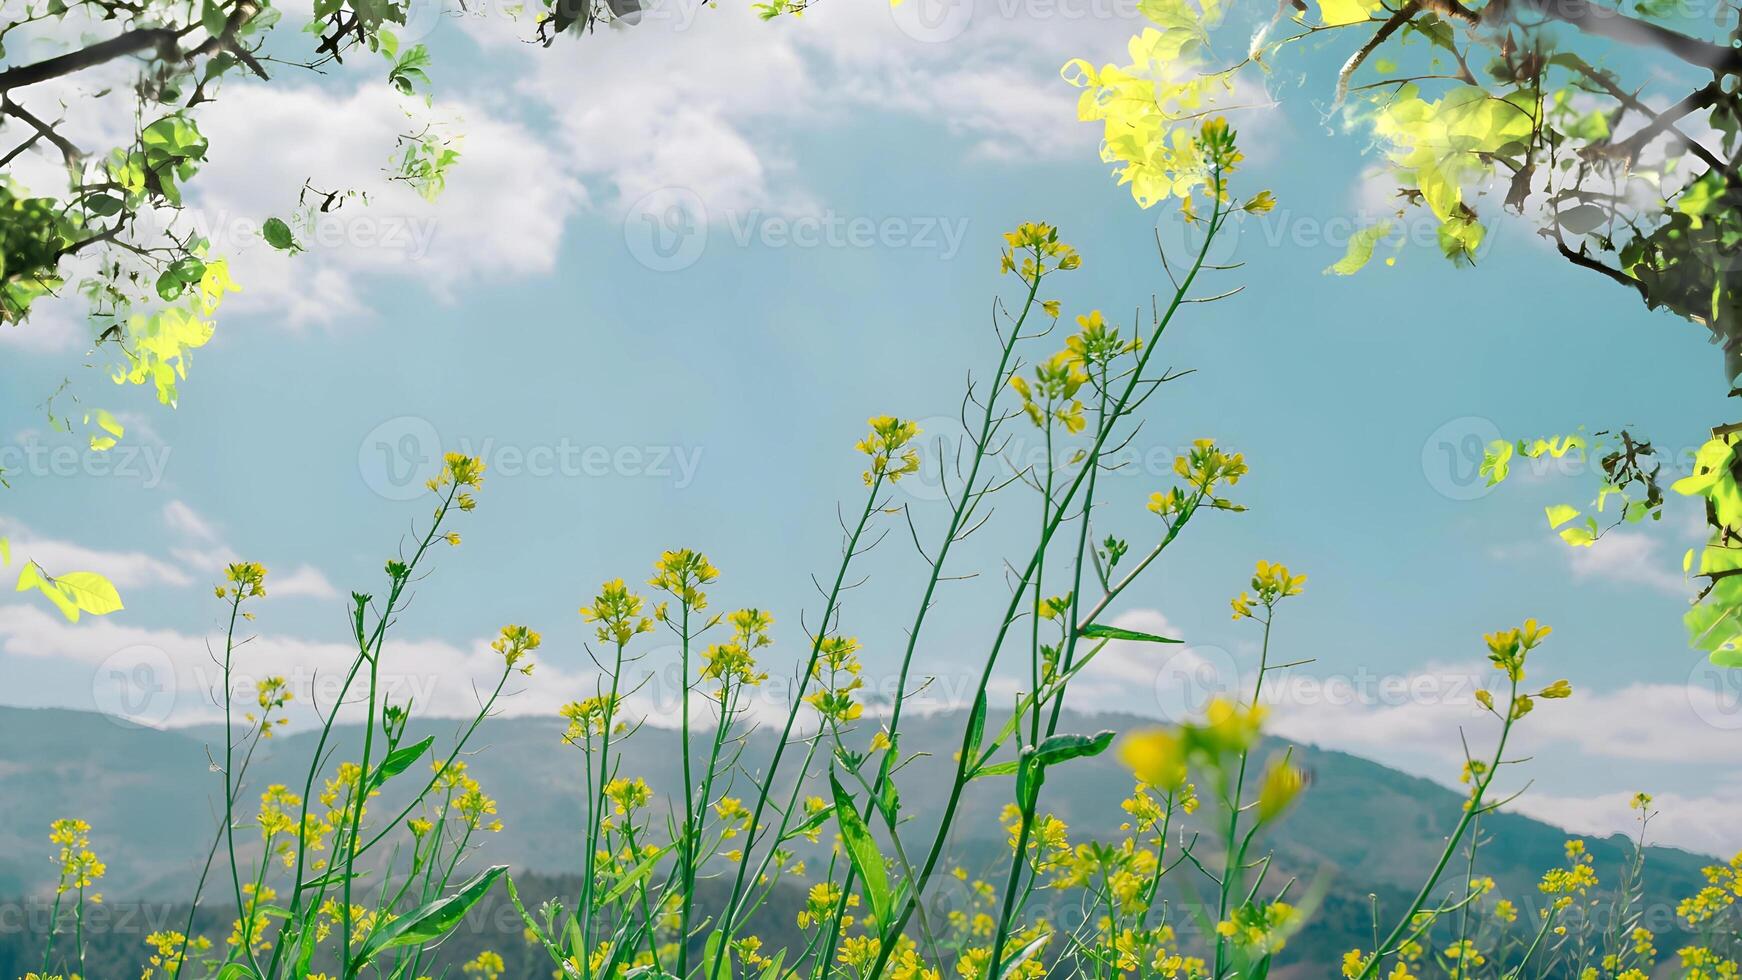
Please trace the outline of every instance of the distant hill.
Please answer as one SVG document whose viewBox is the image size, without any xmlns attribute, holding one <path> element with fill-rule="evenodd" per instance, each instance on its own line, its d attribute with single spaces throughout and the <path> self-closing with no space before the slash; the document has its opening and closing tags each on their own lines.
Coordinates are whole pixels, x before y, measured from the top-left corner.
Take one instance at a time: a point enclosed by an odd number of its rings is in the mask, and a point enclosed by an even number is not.
<svg viewBox="0 0 1742 980">
<path fill-rule="evenodd" d="M 74 815 L 91 823 L 93 846 L 109 867 L 102 889 L 110 903 L 138 900 L 160 910 L 186 900 L 215 823 L 213 804 L 221 784 L 209 760 L 221 755 L 221 729 L 148 730 L 93 713 L 46 709 L 0 708 L 0 896 L 40 896 L 54 886 L 46 836 L 51 820 Z M 1367 935 L 1370 895 L 1395 910 L 1424 878 L 1458 815 L 1462 797 L 1451 790 L 1346 753 L 1300 748 L 1294 758 L 1314 775 L 1307 800 L 1290 813 L 1268 841 L 1283 872 L 1326 887 L 1324 902 L 1312 929 L 1297 939 L 1297 955 L 1326 964 Z M 475 863 L 508 863 L 521 874 L 563 875 L 578 868 L 582 755 L 559 739 L 562 726 L 556 719 L 506 718 L 486 722 L 467 757 L 473 773 L 499 802 L 505 832 L 486 836 Z M 1060 767 L 1047 781 L 1044 804 L 1070 825 L 1073 839 L 1116 837 L 1123 814 L 1116 803 L 1131 791 L 1130 775 L 1110 755 Z M 1542 870 L 1562 863 L 1566 832 L 1523 816 L 1501 813 L 1484 820 L 1483 870 L 1515 899 L 1531 899 Z M 914 818 L 909 834 L 929 839 L 929 822 L 941 808 L 963 719 L 950 714 L 912 717 L 904 726 L 904 748 L 933 753 L 903 770 L 904 812 Z M 956 860 L 974 871 L 991 870 L 1008 848 L 995 817 L 1012 792 L 1009 780 L 977 781 L 967 795 L 951 850 Z M 646 727 L 626 742 L 624 772 L 642 775 L 657 792 L 682 785 L 673 732 Z M 1697 888 L 1705 857 L 1655 846 L 1648 854 L 1646 902 L 1670 904 Z M 298 785 L 315 738 L 305 732 L 268 742 L 249 773 L 250 799 L 271 782 Z M 1153 722 L 1129 716 L 1066 714 L 1061 731 L 1130 730 Z M 1618 869 L 1630 848 L 1623 838 L 1587 839 L 1600 871 Z M 455 722 L 423 722 L 414 733 L 451 745 Z M 772 739 L 762 734 L 751 736 L 744 759 L 766 758 Z M 340 746 L 354 747 L 361 733 L 353 729 L 339 731 Z M 9 967 L 0 952 L 0 976 Z"/>
</svg>

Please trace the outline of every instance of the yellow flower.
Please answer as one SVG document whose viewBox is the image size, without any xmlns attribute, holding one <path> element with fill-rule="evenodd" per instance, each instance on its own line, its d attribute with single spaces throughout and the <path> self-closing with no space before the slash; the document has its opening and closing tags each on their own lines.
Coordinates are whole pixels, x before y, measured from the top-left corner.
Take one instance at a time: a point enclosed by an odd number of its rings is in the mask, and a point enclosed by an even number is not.
<svg viewBox="0 0 1742 980">
<path fill-rule="evenodd" d="M 218 587 L 214 590 L 219 598 L 234 596 L 238 601 L 258 597 L 263 597 L 267 594 L 263 584 L 268 571 L 263 565 L 253 562 L 236 562 L 226 566 L 225 575 L 230 587 Z"/>
<path fill-rule="evenodd" d="M 1014 231 L 1005 234 L 1006 248 L 1000 253 L 1000 274 L 1016 271 L 1024 282 L 1035 284 L 1042 277 L 1055 270 L 1071 270 L 1080 267 L 1080 257 L 1072 247 L 1059 241 L 1056 228 L 1046 223 L 1024 223 Z"/>
<path fill-rule="evenodd" d="M 50 842 L 58 847 L 57 862 L 60 868 L 56 894 L 88 888 L 106 873 L 106 867 L 89 847 L 90 825 L 83 820 L 67 818 L 54 821 L 51 825 Z M 93 902 L 101 901 L 99 895 L 86 896 Z"/>
<path fill-rule="evenodd" d="M 918 449 L 910 443 L 921 431 L 916 423 L 891 416 L 878 416 L 867 420 L 872 432 L 856 444 L 854 448 L 871 458 L 870 468 L 864 472 L 863 477 L 867 487 L 882 477 L 896 483 L 903 475 L 918 471 L 920 464 Z"/>
<path fill-rule="evenodd" d="M 1183 740 L 1173 732 L 1162 728 L 1128 735 L 1119 745 L 1120 760 L 1133 771 L 1138 780 L 1166 791 L 1180 787 L 1186 781 L 1187 763 Z"/>
<path fill-rule="evenodd" d="M 614 803 L 619 814 L 627 815 L 635 811 L 646 807 L 651 801 L 651 789 L 641 777 L 620 777 L 611 780 L 605 787 L 605 796 Z"/>
<path fill-rule="evenodd" d="M 448 452 L 444 457 L 442 470 L 429 482 L 430 489 L 437 490 L 450 484 L 460 487 L 476 489 L 481 485 L 486 466 L 481 459 L 456 452 Z"/>
<path fill-rule="evenodd" d="M 1258 819 L 1262 823 L 1273 819 L 1293 803 L 1307 784 L 1307 774 L 1283 760 L 1277 760 L 1270 765 L 1262 779 L 1258 804 Z"/>
<path fill-rule="evenodd" d="M 1307 575 L 1293 575 L 1285 565 L 1259 560 L 1256 565 L 1255 573 L 1251 581 L 1251 587 L 1256 593 L 1258 602 L 1268 608 L 1272 608 L 1282 599 L 1286 597 L 1301 594 Z"/>
<path fill-rule="evenodd" d="M 653 630 L 653 622 L 641 614 L 644 602 L 643 598 L 628 591 L 620 577 L 605 583 L 591 605 L 582 607 L 579 611 L 584 621 L 599 623 L 597 635 L 601 642 L 613 642 L 620 646 L 626 644 L 636 634 Z"/>
<path fill-rule="evenodd" d="M 506 968 L 503 958 L 493 951 L 486 950 L 479 953 L 477 957 L 462 966 L 462 973 L 471 976 L 476 976 L 484 980 L 498 980 L 505 972 Z"/>
<path fill-rule="evenodd" d="M 506 668 L 510 670 L 518 670 L 525 675 L 530 675 L 534 665 L 527 658 L 531 651 L 539 647 L 542 639 L 539 633 L 523 626 L 511 624 L 501 628 L 499 637 L 491 643 L 491 648 L 502 657 Z"/>
<path fill-rule="evenodd" d="M 655 575 L 647 581 L 650 586 L 668 592 L 693 610 L 701 610 L 707 608 L 707 599 L 700 587 L 711 583 L 717 579 L 719 572 L 703 554 L 688 549 L 666 550 L 655 564 Z"/>
</svg>

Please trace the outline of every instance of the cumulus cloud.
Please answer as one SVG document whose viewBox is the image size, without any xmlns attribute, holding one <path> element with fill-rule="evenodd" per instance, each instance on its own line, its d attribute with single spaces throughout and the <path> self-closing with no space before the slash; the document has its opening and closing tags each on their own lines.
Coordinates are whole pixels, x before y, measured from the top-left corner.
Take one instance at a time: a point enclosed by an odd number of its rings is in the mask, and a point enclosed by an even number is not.
<svg viewBox="0 0 1742 980">
<path fill-rule="evenodd" d="M 1369 755 L 1395 750 L 1421 751 L 1447 762 L 1462 760 L 1460 734 L 1493 720 L 1474 698 L 1479 689 L 1504 692 L 1504 681 L 1484 664 L 1432 665 L 1402 674 L 1325 677 L 1294 671 L 1267 683 L 1266 702 L 1271 705 L 1273 730 L 1292 739 Z M 1607 691 L 1580 689 L 1569 699 L 1541 705 L 1516 731 L 1517 747 L 1524 754 L 1555 746 L 1576 751 L 1581 757 L 1673 763 L 1728 760 L 1734 757 L 1734 742 L 1716 735 L 1742 730 L 1742 710 L 1731 693 L 1696 676 L 1684 684 L 1638 683 Z M 1537 678 L 1544 685 L 1553 678 Z"/>
<path fill-rule="evenodd" d="M 745 5 L 709 9 L 691 0 L 656 2 L 638 26 L 562 40 L 548 52 L 526 43 L 533 19 L 487 3 L 459 16 L 451 0 L 420 3 L 405 44 L 438 30 L 464 30 L 482 49 L 481 65 L 464 69 L 507 81 L 499 87 L 466 89 L 462 70 L 437 64 L 433 107 L 394 94 L 376 71 L 345 66 L 319 85 L 278 78 L 268 85 L 240 78 L 199 114 L 212 148 L 177 227 L 206 234 L 245 291 L 228 300 L 230 310 L 264 313 L 291 329 L 327 325 L 380 313 L 380 285 L 409 280 L 445 300 L 474 282 L 550 273 L 569 217 L 595 206 L 615 220 L 656 212 L 676 188 L 695 196 L 716 223 L 754 211 L 787 216 L 827 212 L 790 132 L 858 139 L 850 119 L 914 118 L 955 142 L 983 166 L 1090 157 L 1101 132 L 1076 120 L 1076 94 L 1056 73 L 1066 59 L 1117 60 L 1144 22 L 1134 3 L 1117 0 L 954 0 L 943 12 L 844 2 L 821 4 L 805 18 L 763 22 Z M 383 175 L 398 134 L 418 131 L 432 120 L 464 138 L 443 197 L 433 204 Z M 308 251 L 293 258 L 265 247 L 258 230 L 265 217 L 290 215 L 305 181 L 316 191 L 366 191 L 319 218 L 303 237 Z M 99 147 L 124 141 L 133 122 L 122 98 L 108 112 L 89 111 L 85 92 L 34 86 L 29 94 L 44 114 L 78 103 L 79 135 Z M 62 322 L 27 339 L 0 332 L 4 341 L 62 348 L 77 334 Z M 1284 125 L 1276 114 L 1246 128 L 1248 158 L 1263 156 L 1267 131 Z M 1260 87 L 1243 82 L 1235 102 L 1267 104 Z M 29 155 L 48 180 L 54 161 Z"/>
<path fill-rule="evenodd" d="M 413 279 L 446 300 L 467 285 L 488 279 L 543 274 L 554 268 L 564 223 L 584 199 L 578 182 L 564 171 L 559 155 L 524 126 L 496 118 L 476 105 L 440 100 L 429 110 L 392 92 L 382 81 L 365 81 L 346 93 L 284 83 L 232 85 L 201 117 L 213 148 L 197 183 L 195 203 L 185 218 L 212 237 L 218 253 L 233 257 L 232 275 L 245 290 L 228 302 L 243 310 L 275 310 L 292 326 L 327 324 L 366 311 L 370 304 L 357 276 Z M 420 132 L 431 125 L 459 140 L 461 162 L 451 170 L 446 191 L 432 203 L 404 183 L 388 182 L 386 172 L 398 135 Z M 299 236 L 306 251 L 292 257 L 268 248 L 257 232 L 264 217 L 292 215 L 305 182 L 313 190 L 304 201 L 319 206 L 327 193 L 358 190 L 365 196 L 337 200 L 325 213 L 316 209 Z"/>
<path fill-rule="evenodd" d="M 1652 818 L 1647 830 L 1646 842 L 1667 844 L 1725 859 L 1737 852 L 1736 827 L 1742 823 L 1742 788 L 1731 784 L 1711 794 L 1653 793 Z M 1633 792 L 1618 792 L 1584 796 L 1563 796 L 1533 792 L 1522 797 L 1508 809 L 1557 825 L 1575 833 L 1597 836 L 1637 835 L 1639 813 L 1631 807 Z"/>
<path fill-rule="evenodd" d="M 205 518 L 184 502 L 179 500 L 172 500 L 164 506 L 163 516 L 165 523 L 171 530 L 198 540 L 210 542 L 218 539 L 218 532 Z"/>
<path fill-rule="evenodd" d="M 557 44 L 584 46 L 585 57 L 525 57 L 529 23 L 493 15 L 460 19 L 488 50 L 525 68 L 517 88 L 551 112 L 575 172 L 588 182 L 607 211 L 620 215 L 651 194 L 678 187 L 701 197 L 712 220 L 749 208 L 801 213 L 822 207 L 786 134 L 796 129 L 854 138 L 848 119 L 921 118 L 941 135 L 965 142 L 969 155 L 985 164 L 1086 158 L 1100 139 L 1100 130 L 1076 120 L 1076 92 L 1058 77 L 1059 66 L 1074 56 L 1106 61 L 1124 56 L 1127 39 L 1145 24 L 1134 4 L 958 2 L 938 24 L 913 20 L 923 13 L 882 4 L 826 3 L 801 18 L 762 23 L 748 7 L 708 9 L 676 1 L 654 4 L 639 25 Z M 1248 157 L 1264 142 L 1255 132 Z M 1253 102 L 1268 102 L 1255 87 Z"/>
<path fill-rule="evenodd" d="M 0 326 L 0 346 L 14 351 L 35 354 L 66 354 L 90 339 L 80 321 L 79 299 L 69 300 L 45 299 L 36 304 L 28 321 Z"/>
<path fill-rule="evenodd" d="M 214 581 L 226 565 L 243 559 L 226 541 L 217 527 L 184 501 L 172 499 L 163 509 L 163 522 L 178 539 L 168 552 L 187 569 Z M 334 598 L 340 593 L 317 567 L 304 563 L 296 565 L 287 572 L 271 571 L 268 583 L 269 595 L 276 597 Z"/>
<path fill-rule="evenodd" d="M 182 568 L 149 554 L 132 550 L 105 550 L 45 536 L 14 520 L 0 518 L 0 536 L 9 537 L 11 550 L 15 558 L 34 561 L 51 575 L 77 571 L 90 571 L 104 575 L 119 588 L 159 585 L 188 585 L 192 580 Z"/>
<path fill-rule="evenodd" d="M 1607 533 L 1589 547 L 1570 548 L 1568 559 L 1575 577 L 1579 579 L 1596 579 L 1616 584 L 1641 586 L 1661 593 L 1684 597 L 1694 590 L 1680 572 L 1678 566 L 1679 556 L 1672 556 L 1661 537 L 1648 532 L 1615 530 Z"/>
<path fill-rule="evenodd" d="M 122 715 L 145 724 L 194 723 L 222 717 L 214 698 L 223 688 L 220 636 L 210 637 L 168 629 L 143 628 L 115 619 L 94 619 L 75 625 L 35 606 L 0 605 L 0 651 L 12 657 L 45 657 L 84 665 L 92 671 L 92 701 L 86 707 Z M 500 660 L 484 640 L 458 645 L 436 640 L 389 640 L 384 648 L 381 672 L 385 691 L 395 701 L 414 699 L 423 709 L 437 715 L 461 716 L 477 708 L 479 691 L 488 693 L 500 671 Z M 308 722 L 312 705 L 326 712 L 336 702 L 344 672 L 355 653 L 354 645 L 263 633 L 246 640 L 232 674 L 233 687 L 245 699 L 255 683 L 269 676 L 284 676 L 295 696 L 295 716 Z M 572 680 L 554 672 L 513 703 L 520 710 L 554 711 L 554 699 Z M 346 705 L 340 716 L 352 720 L 361 705 Z"/>
<path fill-rule="evenodd" d="M 319 599 L 334 598 L 340 593 L 319 569 L 307 564 L 294 566 L 288 573 L 274 574 L 271 580 L 271 593 L 279 597 L 293 596 Z"/>
</svg>

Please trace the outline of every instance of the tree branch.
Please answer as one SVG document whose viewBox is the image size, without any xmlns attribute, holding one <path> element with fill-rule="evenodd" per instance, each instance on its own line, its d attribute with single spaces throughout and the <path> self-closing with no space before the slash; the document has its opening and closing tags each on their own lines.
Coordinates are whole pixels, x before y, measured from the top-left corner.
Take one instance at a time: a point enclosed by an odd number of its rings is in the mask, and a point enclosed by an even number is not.
<svg viewBox="0 0 1742 980">
<path fill-rule="evenodd" d="M 1713 81 L 1655 116 L 1650 123 L 1615 145 L 1616 150 L 1624 153 L 1630 164 L 1636 162 L 1639 155 L 1647 145 L 1659 135 L 1669 130 L 1684 143 L 1690 140 L 1673 127 L 1675 123 L 1692 112 L 1712 107 L 1723 93 L 1718 81 Z"/>
<path fill-rule="evenodd" d="M 1333 106 L 1340 106 L 1347 96 L 1350 80 L 1355 72 L 1366 59 L 1420 9 L 1417 0 L 1407 0 L 1375 33 L 1372 37 L 1347 60 L 1339 72 Z"/>
<path fill-rule="evenodd" d="M 28 124 L 43 138 L 47 140 L 60 150 L 66 162 L 70 164 L 74 163 L 85 155 L 75 145 L 55 131 L 52 127 L 16 103 L 8 96 L 0 93 L 0 113 L 13 116 Z"/>
<path fill-rule="evenodd" d="M 1658 115 L 1649 107 L 1621 88 L 1601 72 L 1579 63 L 1577 70 L 1585 77 L 1604 89 L 1611 96 L 1628 108 L 1645 116 L 1654 117 Z M 1671 123 L 1665 125 L 1665 131 L 1674 134 L 1683 144 L 1689 152 L 1720 173 L 1728 173 L 1729 167 L 1706 147 L 1681 132 Z"/>
<path fill-rule="evenodd" d="M 1557 252 L 1576 266 L 1597 272 L 1617 283 L 1635 289 L 1649 305 L 1651 301 L 1645 284 L 1621 271 L 1606 265 L 1585 253 L 1582 249 L 1574 252 L 1564 241 L 1557 240 Z"/>
<path fill-rule="evenodd" d="M 1631 45 L 1657 48 L 1670 53 L 1690 64 L 1721 74 L 1735 74 L 1742 70 L 1742 50 L 1693 37 L 1585 0 L 1518 0 L 1522 5 L 1547 17 L 1573 26 L 1586 33 Z"/>
<path fill-rule="evenodd" d="M 81 71 L 123 56 L 133 54 L 164 43 L 172 43 L 183 33 L 169 28 L 142 28 L 129 31 L 115 37 L 72 52 L 0 72 L 0 93 Z"/>
</svg>

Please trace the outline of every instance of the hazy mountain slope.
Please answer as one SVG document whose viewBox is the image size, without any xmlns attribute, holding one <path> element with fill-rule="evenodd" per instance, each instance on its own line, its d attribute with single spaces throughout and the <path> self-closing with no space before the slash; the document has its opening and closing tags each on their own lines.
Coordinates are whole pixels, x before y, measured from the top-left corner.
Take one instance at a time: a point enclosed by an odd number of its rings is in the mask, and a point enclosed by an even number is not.
<svg viewBox="0 0 1742 980">
<path fill-rule="evenodd" d="M 0 895 L 40 895 L 53 884 L 45 833 L 51 819 L 79 816 L 91 822 L 93 845 L 109 866 L 103 889 L 111 902 L 132 899 L 174 903 L 186 899 L 214 825 L 211 805 L 221 784 L 208 759 L 222 757 L 221 729 L 186 732 L 139 729 L 87 712 L 0 708 Z M 1370 893 L 1393 909 L 1420 883 L 1457 817 L 1462 798 L 1451 790 L 1344 753 L 1305 748 L 1295 758 L 1314 775 L 1308 795 L 1270 839 L 1280 872 L 1327 889 L 1314 929 L 1297 942 L 1323 963 L 1365 932 Z M 486 836 L 476 864 L 503 862 L 531 872 L 563 875 L 578 867 L 582 755 L 560 741 L 561 724 L 553 719 L 490 720 L 466 756 L 473 773 L 499 802 L 505 832 Z M 1058 768 L 1048 779 L 1044 804 L 1071 825 L 1073 839 L 1116 836 L 1123 814 L 1116 803 L 1131 790 L 1130 776 L 1110 755 Z M 902 739 L 907 752 L 931 752 L 904 770 L 902 782 L 910 839 L 926 839 L 947 792 L 962 716 L 912 716 Z M 1484 871 L 1498 879 L 1504 892 L 1527 902 L 1543 869 L 1562 863 L 1565 832 L 1525 817 L 1503 814 L 1485 819 Z M 996 815 L 1013 792 L 1010 779 L 986 778 L 970 787 L 951 846 L 954 858 L 977 873 L 1001 873 L 1008 852 Z M 657 791 L 681 785 L 680 755 L 671 732 L 646 727 L 626 742 L 624 772 L 642 775 Z M 300 786 L 315 736 L 306 733 L 272 739 L 251 765 L 248 800 L 271 782 Z M 1648 856 L 1648 902 L 1671 902 L 1697 888 L 1702 857 L 1655 847 Z M 1150 722 L 1130 717 L 1066 715 L 1062 731 L 1130 730 Z M 1589 840 L 1600 871 L 1614 870 L 1627 852 L 1625 840 Z M 414 737 L 435 734 L 438 750 L 452 744 L 455 722 L 414 725 Z M 745 759 L 766 758 L 771 739 L 757 733 L 746 746 Z M 359 732 L 347 728 L 336 733 L 343 752 L 354 752 Z M 390 792 L 383 809 L 401 801 Z M 397 794 L 412 788 L 402 776 Z"/>
</svg>

